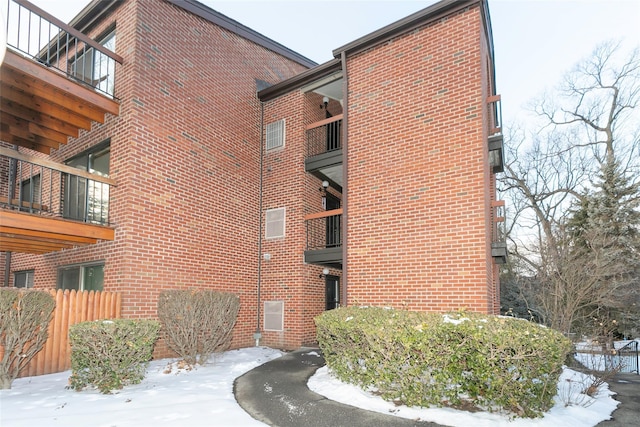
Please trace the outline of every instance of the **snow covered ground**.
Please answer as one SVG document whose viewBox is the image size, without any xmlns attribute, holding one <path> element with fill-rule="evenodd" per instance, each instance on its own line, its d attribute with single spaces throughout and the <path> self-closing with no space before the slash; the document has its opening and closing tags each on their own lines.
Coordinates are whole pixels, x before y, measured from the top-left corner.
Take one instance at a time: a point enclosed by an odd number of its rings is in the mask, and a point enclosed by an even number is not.
<svg viewBox="0 0 640 427">
<path fill-rule="evenodd" d="M 95 390 L 75 391 L 66 388 L 70 371 L 49 375 L 17 379 L 10 390 L 0 390 L 0 426 L 5 427 L 50 427 L 54 426 L 77 427 L 134 427 L 258 426 L 265 425 L 252 418 L 240 408 L 233 395 L 233 383 L 235 378 L 257 366 L 282 355 L 278 350 L 258 347 L 230 351 L 220 354 L 211 364 L 189 371 L 179 369 L 169 359 L 150 362 L 146 377 L 141 384 L 130 386 L 111 395 L 104 395 Z M 397 407 L 359 389 L 334 379 L 324 366 L 308 381 L 311 389 L 332 399 L 363 408 L 404 417 L 431 421 L 450 426 L 506 426 L 513 427 L 536 426 L 592 426 L 609 418 L 618 403 L 610 397 L 609 388 L 602 388 L 594 400 L 579 393 L 583 383 L 581 374 L 566 369 L 561 379 L 555 406 L 541 419 L 518 419 L 509 421 L 507 417 L 486 413 L 471 413 L 449 409 L 429 409 Z"/>
</svg>

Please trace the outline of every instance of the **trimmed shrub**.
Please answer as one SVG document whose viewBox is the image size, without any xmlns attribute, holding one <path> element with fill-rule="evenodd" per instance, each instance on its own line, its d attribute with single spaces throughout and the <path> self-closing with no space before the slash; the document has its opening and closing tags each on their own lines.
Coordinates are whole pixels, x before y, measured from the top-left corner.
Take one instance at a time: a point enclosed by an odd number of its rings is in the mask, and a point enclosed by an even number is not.
<svg viewBox="0 0 640 427">
<path fill-rule="evenodd" d="M 116 319 L 112 320 L 101 320 L 78 323 L 70 327 L 69 335 L 71 346 L 71 360 L 72 374 L 70 378 L 70 386 L 75 390 L 81 390 L 90 385 L 94 386 L 101 392 L 107 394 L 113 390 L 120 389 L 127 385 L 140 383 L 144 377 L 147 365 L 152 356 L 154 344 L 158 337 L 160 325 L 156 320 L 127 319 Z"/>
<path fill-rule="evenodd" d="M 203 365 L 213 353 L 225 351 L 230 345 L 232 337 L 232 332 L 236 322 L 240 304 L 239 299 L 235 294 L 210 290 L 168 290 L 160 293 L 158 304 L 158 316 L 162 325 L 162 335 L 166 340 L 168 345 L 190 366 L 197 364 Z"/>
<path fill-rule="evenodd" d="M 10 389 L 13 381 L 43 347 L 48 337 L 48 327 L 56 304 L 52 295 L 45 291 L 10 289 L 0 289 L 0 344 L 2 357 L 0 361 L 0 389 Z"/>
<path fill-rule="evenodd" d="M 537 417 L 552 407 L 563 363 L 572 346 L 570 342 L 557 331 L 520 319 L 463 312 L 444 314 L 412 312 L 392 309 L 348 307 L 326 312 L 316 318 L 318 340 L 328 366 L 339 379 L 366 389 L 373 389 L 387 400 L 411 406 L 445 406 L 468 410 L 482 410 L 506 412 L 521 417 Z"/>
</svg>

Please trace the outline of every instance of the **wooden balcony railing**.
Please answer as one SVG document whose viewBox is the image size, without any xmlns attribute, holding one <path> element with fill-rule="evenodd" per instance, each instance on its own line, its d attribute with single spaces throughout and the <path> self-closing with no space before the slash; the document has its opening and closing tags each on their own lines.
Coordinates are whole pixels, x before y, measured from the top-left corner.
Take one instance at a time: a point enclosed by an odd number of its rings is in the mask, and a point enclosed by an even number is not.
<svg viewBox="0 0 640 427">
<path fill-rule="evenodd" d="M 49 67 L 57 69 L 70 78 L 88 85 L 110 97 L 115 97 L 114 91 L 115 85 L 115 62 L 122 63 L 123 59 L 114 52 L 29 2 L 25 0 L 5 0 L 6 4 L 2 13 L 6 19 L 6 40 L 7 46 Z"/>
<path fill-rule="evenodd" d="M 26 155 L 15 150 L 0 147 L 0 208 L 50 217 L 64 218 L 87 223 L 102 225 L 109 225 L 109 190 L 116 183 L 113 179 L 54 162 L 43 158 Z"/>
<path fill-rule="evenodd" d="M 342 148 L 342 121 L 343 115 L 341 114 L 309 125 L 306 129 L 306 136 L 307 140 L 306 151 L 306 158 L 316 156 L 328 152 L 339 150 Z"/>
</svg>

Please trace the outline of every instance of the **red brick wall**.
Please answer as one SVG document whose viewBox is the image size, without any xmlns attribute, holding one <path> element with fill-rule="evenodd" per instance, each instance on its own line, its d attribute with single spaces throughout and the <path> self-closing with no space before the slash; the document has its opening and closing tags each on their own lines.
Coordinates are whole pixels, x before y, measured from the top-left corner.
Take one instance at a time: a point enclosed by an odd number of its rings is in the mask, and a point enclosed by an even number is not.
<svg viewBox="0 0 640 427">
<path fill-rule="evenodd" d="M 115 227 L 116 241 L 39 256 L 13 255 L 12 271 L 35 267 L 36 287 L 55 287 L 57 269 L 60 265 L 105 260 L 105 290 L 123 292 L 123 317 L 155 317 L 158 293 L 163 289 L 193 287 L 234 291 L 241 297 L 241 309 L 234 342 L 236 346 L 252 345 L 256 322 L 256 308 L 259 212 L 258 197 L 260 132 L 260 105 L 256 95 L 256 78 L 274 83 L 303 71 L 303 67 L 166 2 L 126 1 L 91 33 L 95 38 L 116 21 L 116 50 L 125 60 L 116 70 L 116 94 L 121 100 L 121 114 L 95 126 L 51 156 L 53 160 L 62 161 L 106 139 L 111 138 L 110 176 L 119 183 L 111 192 L 110 219 Z"/>
<path fill-rule="evenodd" d="M 481 43 L 481 19 L 478 7 L 474 7 L 347 58 L 349 85 L 348 112 L 348 204 L 347 267 L 348 303 L 383 305 L 419 310 L 444 310 L 464 308 L 484 312 L 493 311 L 493 268 L 490 253 L 490 224 L 487 219 L 491 200 L 486 145 L 485 105 L 483 100 L 486 94 Z"/>
<path fill-rule="evenodd" d="M 325 111 L 319 108 L 322 103 L 322 96 L 297 90 L 265 104 L 264 125 L 284 118 L 286 122 L 286 139 L 284 148 L 265 151 L 263 169 L 264 179 L 263 196 L 264 210 L 286 207 L 286 235 L 284 239 L 262 240 L 263 253 L 271 254 L 271 260 L 262 263 L 262 301 L 285 301 L 284 332 L 263 331 L 264 344 L 286 348 L 294 348 L 304 344 L 315 344 L 315 325 L 313 319 L 325 309 L 325 280 L 320 275 L 323 267 L 305 264 L 303 255 L 306 245 L 305 215 L 322 211 L 321 181 L 305 171 L 304 166 L 306 137 L 305 126 L 325 118 Z M 340 276 L 340 270 L 330 273 Z M 333 108 L 339 110 L 338 105 Z"/>
</svg>

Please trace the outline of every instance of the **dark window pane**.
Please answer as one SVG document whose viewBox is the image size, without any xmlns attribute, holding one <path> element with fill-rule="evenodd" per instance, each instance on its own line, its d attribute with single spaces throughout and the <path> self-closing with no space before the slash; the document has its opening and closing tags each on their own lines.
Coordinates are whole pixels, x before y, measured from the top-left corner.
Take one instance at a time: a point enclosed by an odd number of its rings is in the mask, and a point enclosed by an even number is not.
<svg viewBox="0 0 640 427">
<path fill-rule="evenodd" d="M 89 290 L 99 291 L 103 291 L 104 269 L 104 265 L 98 265 L 96 266 L 92 266 L 84 267 L 84 290 L 91 291 Z"/>
<path fill-rule="evenodd" d="M 58 288 L 65 290 L 70 289 L 80 290 L 80 266 L 75 268 L 61 269 L 59 272 L 59 279 Z"/>
</svg>

